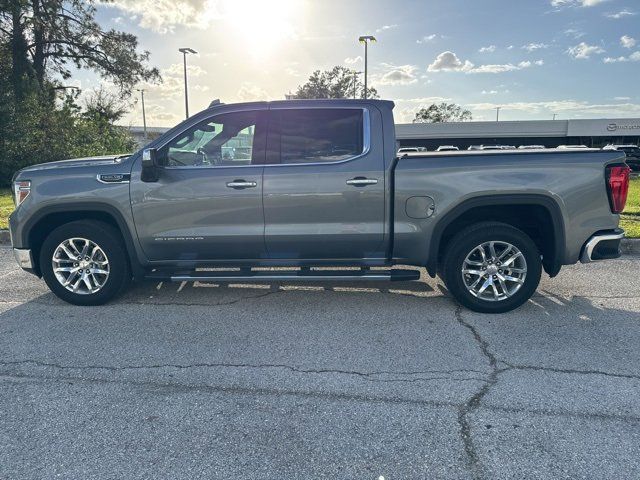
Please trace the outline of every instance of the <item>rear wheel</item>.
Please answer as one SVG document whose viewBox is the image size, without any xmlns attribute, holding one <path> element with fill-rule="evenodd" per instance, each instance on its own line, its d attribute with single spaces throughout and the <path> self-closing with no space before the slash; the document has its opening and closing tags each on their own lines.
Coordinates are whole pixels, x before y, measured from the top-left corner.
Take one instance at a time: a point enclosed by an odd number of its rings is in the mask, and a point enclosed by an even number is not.
<svg viewBox="0 0 640 480">
<path fill-rule="evenodd" d="M 125 249 L 119 234 L 111 225 L 96 221 L 76 221 L 57 227 L 45 240 L 40 251 L 40 267 L 45 281 L 54 294 L 66 302 L 78 305 L 98 305 L 106 303 L 120 293 L 130 281 L 131 276 Z"/>
<path fill-rule="evenodd" d="M 540 254 L 534 242 L 522 231 L 506 224 L 495 222 L 484 222 L 469 227 L 460 232 L 452 239 L 444 257 L 441 275 L 449 291 L 464 306 L 472 310 L 485 313 L 500 313 L 512 310 L 522 305 L 533 295 L 540 281 L 542 266 Z"/>
</svg>

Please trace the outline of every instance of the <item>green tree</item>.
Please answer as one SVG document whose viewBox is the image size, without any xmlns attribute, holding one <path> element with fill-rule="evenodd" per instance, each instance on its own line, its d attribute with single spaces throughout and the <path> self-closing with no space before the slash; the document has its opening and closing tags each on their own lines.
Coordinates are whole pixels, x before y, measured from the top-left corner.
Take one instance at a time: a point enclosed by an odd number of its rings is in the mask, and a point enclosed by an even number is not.
<svg viewBox="0 0 640 480">
<path fill-rule="evenodd" d="M 362 82 L 352 70 L 342 66 L 335 66 L 333 69 L 324 71 L 317 70 L 313 72 L 306 83 L 299 86 L 296 92 L 295 97 L 299 99 L 318 99 L 341 98 L 353 98 L 355 93 L 355 98 L 363 98 L 364 86 Z M 377 91 L 373 88 L 367 87 L 367 94 L 368 98 L 379 98 Z"/>
<path fill-rule="evenodd" d="M 468 121 L 472 120 L 472 115 L 471 111 L 464 109 L 458 105 L 451 103 L 446 103 L 445 102 L 438 104 L 433 104 L 426 108 L 421 108 L 416 114 L 413 123 L 438 123 L 453 122 Z"/>
</svg>

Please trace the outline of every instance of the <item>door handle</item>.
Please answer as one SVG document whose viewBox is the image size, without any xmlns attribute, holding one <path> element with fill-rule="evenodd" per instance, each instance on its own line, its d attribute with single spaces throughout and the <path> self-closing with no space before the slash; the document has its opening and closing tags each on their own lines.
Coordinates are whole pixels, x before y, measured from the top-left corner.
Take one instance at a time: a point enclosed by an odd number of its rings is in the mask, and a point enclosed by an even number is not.
<svg viewBox="0 0 640 480">
<path fill-rule="evenodd" d="M 253 181 L 237 180 L 233 180 L 235 181 L 229 182 L 225 185 L 229 188 L 238 189 L 250 188 L 253 188 L 257 186 L 257 182 Z"/>
<path fill-rule="evenodd" d="M 347 185 L 357 186 L 361 186 L 374 185 L 378 183 L 378 179 L 370 179 L 363 177 L 356 177 L 354 178 L 346 181 Z"/>
</svg>

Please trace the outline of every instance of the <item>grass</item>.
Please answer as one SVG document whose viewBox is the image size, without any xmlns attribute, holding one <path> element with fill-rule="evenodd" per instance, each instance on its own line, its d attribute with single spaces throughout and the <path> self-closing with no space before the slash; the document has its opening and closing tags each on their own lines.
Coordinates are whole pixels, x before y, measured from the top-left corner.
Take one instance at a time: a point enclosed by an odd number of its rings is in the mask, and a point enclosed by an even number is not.
<svg viewBox="0 0 640 480">
<path fill-rule="evenodd" d="M 626 208 L 621 220 L 621 227 L 625 229 L 628 238 L 640 238 L 640 178 L 636 177 L 631 180 L 630 188 Z M 0 189 L 0 229 L 8 229 L 8 217 L 14 208 L 12 197 L 9 189 Z"/>
<path fill-rule="evenodd" d="M 14 209 L 14 206 L 10 189 L 0 189 L 0 229 L 8 229 L 8 218 L 11 213 Z"/>
</svg>

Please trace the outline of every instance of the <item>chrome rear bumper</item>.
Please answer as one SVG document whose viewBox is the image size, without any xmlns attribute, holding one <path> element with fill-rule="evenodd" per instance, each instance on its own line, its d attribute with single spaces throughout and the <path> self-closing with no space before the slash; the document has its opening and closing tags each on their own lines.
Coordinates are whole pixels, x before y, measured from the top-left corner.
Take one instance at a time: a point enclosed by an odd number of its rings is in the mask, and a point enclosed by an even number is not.
<svg viewBox="0 0 640 480">
<path fill-rule="evenodd" d="M 618 258 L 621 254 L 620 249 L 620 243 L 625 235 L 623 230 L 615 230 L 615 231 L 599 233 L 593 236 L 585 243 L 580 260 L 583 263 L 589 263 L 594 261 Z"/>
</svg>

